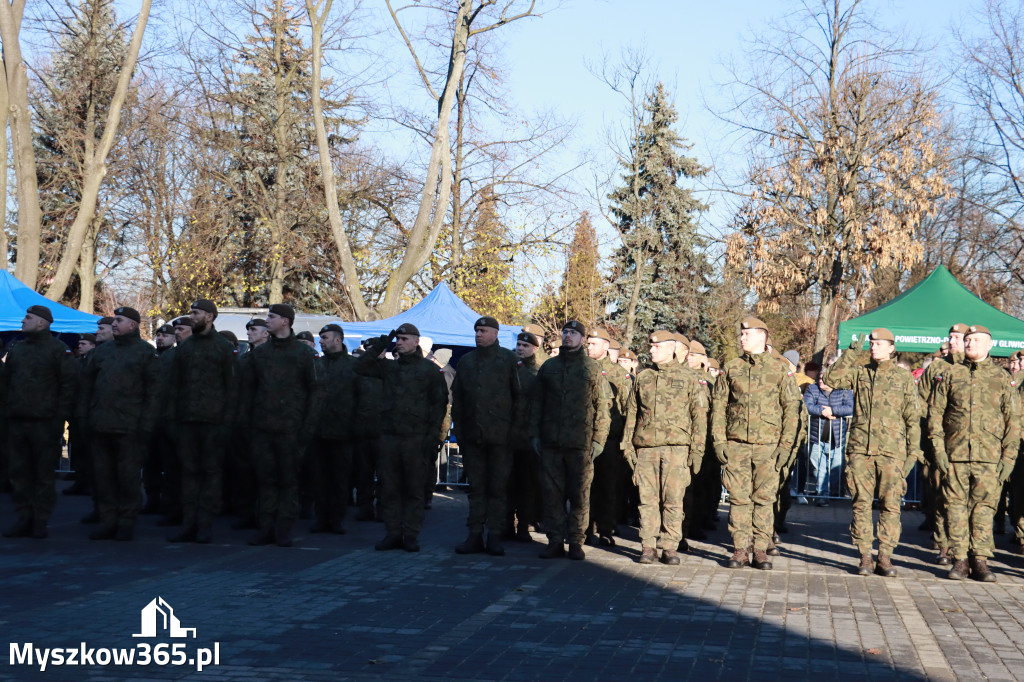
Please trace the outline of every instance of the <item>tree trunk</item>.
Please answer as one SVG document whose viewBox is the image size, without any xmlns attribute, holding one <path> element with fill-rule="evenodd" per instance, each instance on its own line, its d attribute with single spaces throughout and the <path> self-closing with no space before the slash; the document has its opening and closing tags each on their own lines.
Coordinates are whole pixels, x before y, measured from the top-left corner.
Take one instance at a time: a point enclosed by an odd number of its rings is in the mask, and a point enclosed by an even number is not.
<svg viewBox="0 0 1024 682">
<path fill-rule="evenodd" d="M 6 76 L 0 74 L 0 256 L 3 269 L 7 270 L 9 266 L 9 245 L 6 220 L 7 214 L 7 191 L 8 153 L 7 134 L 9 118 L 9 100 Z"/>
<path fill-rule="evenodd" d="M 95 271 L 96 261 L 96 245 L 99 226 L 98 221 L 94 221 L 87 234 L 83 243 L 79 267 L 79 273 L 81 293 L 78 310 L 92 314 L 95 306 L 95 297 L 96 275 Z"/>
<path fill-rule="evenodd" d="M 828 348 L 827 348 L 832 327 L 835 321 L 837 303 L 841 290 L 843 267 L 840 261 L 834 260 L 831 275 L 828 281 L 822 284 L 819 306 L 819 312 L 816 324 L 812 354 L 815 360 L 821 365 Z"/>
<path fill-rule="evenodd" d="M 451 239 L 452 247 L 450 268 L 452 276 L 450 282 L 454 292 L 458 293 L 464 277 L 462 270 L 463 250 L 461 184 L 464 160 L 464 139 L 465 91 L 461 82 L 456 94 L 456 137 L 454 149 L 454 165 L 452 187 L 452 198 Z"/>
</svg>

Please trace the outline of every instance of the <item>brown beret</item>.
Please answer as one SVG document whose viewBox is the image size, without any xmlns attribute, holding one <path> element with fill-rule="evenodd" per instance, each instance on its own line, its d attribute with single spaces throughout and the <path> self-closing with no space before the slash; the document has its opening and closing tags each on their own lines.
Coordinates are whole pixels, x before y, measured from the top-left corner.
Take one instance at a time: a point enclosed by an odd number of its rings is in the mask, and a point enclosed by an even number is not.
<svg viewBox="0 0 1024 682">
<path fill-rule="evenodd" d="M 539 338 L 543 338 L 545 333 L 543 328 L 539 325 L 535 324 L 527 324 L 522 327 L 521 331 L 529 333 L 534 335 Z"/>
<path fill-rule="evenodd" d="M 79 341 L 85 341 L 92 344 L 96 345 L 96 338 L 95 334 L 91 333 L 83 333 L 79 335 Z"/>
<path fill-rule="evenodd" d="M 747 317 L 740 322 L 741 329 L 762 329 L 768 331 L 767 325 L 759 319 L 754 317 Z"/>
<path fill-rule="evenodd" d="M 220 330 L 218 333 L 227 340 L 233 345 L 237 345 L 238 339 L 236 334 L 229 330 Z"/>
<path fill-rule="evenodd" d="M 991 336 L 991 333 L 987 327 L 980 325 L 972 325 L 966 330 L 965 337 L 974 334 L 985 334 Z"/>
<path fill-rule="evenodd" d="M 711 368 L 716 369 L 720 369 L 720 365 L 718 361 L 714 358 L 710 358 L 708 361 L 708 366 Z"/>
<path fill-rule="evenodd" d="M 296 337 L 297 339 L 305 341 L 315 342 L 313 334 L 307 330 L 297 332 Z"/>
<path fill-rule="evenodd" d="M 420 332 L 416 326 L 409 323 L 404 323 L 395 330 L 396 335 L 420 336 Z"/>
<path fill-rule="evenodd" d="M 582 336 L 587 337 L 586 329 L 585 325 L 580 322 L 576 320 L 569 320 L 562 326 L 562 331 L 570 330 L 578 333 Z"/>
<path fill-rule="evenodd" d="M 674 342 L 678 341 L 678 335 L 673 332 L 665 330 L 657 330 L 651 334 L 649 338 L 650 343 L 660 343 L 668 341 L 672 341 Z"/>
<path fill-rule="evenodd" d="M 620 359 L 637 360 L 637 356 L 630 350 L 626 348 L 622 348 L 620 354 Z"/>
<path fill-rule="evenodd" d="M 560 348 L 562 344 L 561 340 L 559 339 L 555 339 L 549 343 L 549 347 L 552 349 Z"/>
<path fill-rule="evenodd" d="M 492 328 L 497 330 L 500 329 L 499 323 L 495 318 L 488 316 L 483 316 L 476 321 L 474 325 L 474 330 L 478 327 L 487 327 Z"/>
<path fill-rule="evenodd" d="M 52 313 L 48 307 L 41 305 L 33 305 L 27 308 L 26 313 L 34 315 L 52 323 L 53 321 Z"/>
<path fill-rule="evenodd" d="M 522 341 L 526 343 L 530 344 L 536 347 L 540 347 L 540 342 L 538 338 L 535 334 L 529 332 L 523 331 L 517 335 L 517 341 Z"/>
<path fill-rule="evenodd" d="M 885 328 L 876 328 L 870 334 L 870 340 L 883 340 L 895 343 L 895 338 L 891 331 Z"/>
<path fill-rule="evenodd" d="M 620 350 L 621 352 L 622 347 L 620 343 L 616 340 L 614 339 L 610 339 L 610 349 L 615 350 Z"/>
<path fill-rule="evenodd" d="M 954 323 L 950 328 L 948 334 L 957 333 L 966 334 L 968 330 L 968 325 L 961 323 Z"/>
<path fill-rule="evenodd" d="M 706 355 L 706 351 L 703 345 L 697 340 L 692 340 L 689 345 L 689 351 L 691 354 L 702 355 Z"/>
<path fill-rule="evenodd" d="M 611 341 L 610 337 L 605 329 L 599 327 L 592 329 L 589 333 L 589 338 L 596 338 L 605 340 L 610 342 Z"/>
</svg>

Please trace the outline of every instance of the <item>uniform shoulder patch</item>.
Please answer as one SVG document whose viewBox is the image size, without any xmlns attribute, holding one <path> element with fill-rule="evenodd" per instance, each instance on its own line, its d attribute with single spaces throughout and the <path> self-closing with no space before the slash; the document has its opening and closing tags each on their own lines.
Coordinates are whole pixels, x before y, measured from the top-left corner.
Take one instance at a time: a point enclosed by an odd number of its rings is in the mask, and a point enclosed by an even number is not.
<svg viewBox="0 0 1024 682">
<path fill-rule="evenodd" d="M 786 375 L 791 377 L 795 374 L 791 371 L 789 371 Z"/>
<path fill-rule="evenodd" d="M 698 383 L 702 385 L 707 385 L 707 381 L 703 379 L 698 379 Z"/>
</svg>

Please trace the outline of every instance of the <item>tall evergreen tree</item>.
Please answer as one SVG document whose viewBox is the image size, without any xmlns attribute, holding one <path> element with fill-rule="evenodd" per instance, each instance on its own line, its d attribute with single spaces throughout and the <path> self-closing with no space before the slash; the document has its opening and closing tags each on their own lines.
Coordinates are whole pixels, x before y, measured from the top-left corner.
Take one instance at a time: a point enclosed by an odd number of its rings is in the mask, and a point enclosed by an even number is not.
<svg viewBox="0 0 1024 682">
<path fill-rule="evenodd" d="M 707 243 L 697 232 L 697 217 L 709 207 L 696 198 L 690 189 L 678 185 L 679 180 L 699 178 L 708 171 L 694 159 L 683 154 L 692 147 L 672 128 L 679 117 L 660 81 L 644 101 L 642 118 L 630 143 L 628 157 L 619 159 L 623 169 L 622 184 L 609 194 L 610 210 L 622 242 L 613 256 L 609 321 L 624 328 L 626 341 L 634 348 L 645 348 L 648 333 L 658 328 L 681 330 L 701 338 L 708 319 L 706 297 L 711 269 L 704 252 Z"/>
<path fill-rule="evenodd" d="M 588 215 L 585 211 L 577 222 L 572 240 L 566 254 L 566 265 L 560 286 L 556 287 L 549 283 L 531 313 L 531 318 L 550 333 L 557 334 L 564 322 L 574 319 L 582 322 L 589 328 L 595 325 L 600 317 L 603 282 L 599 269 L 600 257 L 596 232 Z"/>
</svg>

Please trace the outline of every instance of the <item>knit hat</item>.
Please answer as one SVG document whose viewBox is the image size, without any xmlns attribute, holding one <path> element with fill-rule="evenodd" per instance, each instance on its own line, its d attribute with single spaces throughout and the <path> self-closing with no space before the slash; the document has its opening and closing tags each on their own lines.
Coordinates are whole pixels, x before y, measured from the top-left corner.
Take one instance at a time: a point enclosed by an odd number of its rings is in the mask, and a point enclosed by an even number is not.
<svg viewBox="0 0 1024 682">
<path fill-rule="evenodd" d="M 799 366 L 800 358 L 798 351 L 794 350 L 789 350 L 782 354 L 782 357 L 788 361 L 795 366 Z"/>
</svg>

